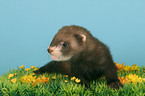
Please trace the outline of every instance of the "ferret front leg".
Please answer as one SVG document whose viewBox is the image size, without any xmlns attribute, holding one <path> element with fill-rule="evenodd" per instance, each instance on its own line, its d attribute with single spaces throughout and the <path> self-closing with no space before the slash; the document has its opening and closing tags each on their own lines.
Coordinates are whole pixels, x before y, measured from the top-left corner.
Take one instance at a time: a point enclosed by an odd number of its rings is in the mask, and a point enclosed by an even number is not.
<svg viewBox="0 0 145 96">
<path fill-rule="evenodd" d="M 34 71 L 34 74 L 35 72 L 38 76 L 38 74 L 47 73 L 60 73 L 70 75 L 70 66 L 69 62 L 63 62 L 59 61 L 61 62 L 57 61 L 52 61 L 47 64 L 39 68 L 38 70 Z"/>
<path fill-rule="evenodd" d="M 106 77 L 108 87 L 113 88 L 118 90 L 120 88 L 118 87 L 123 87 L 123 86 L 117 76 L 117 72 L 114 70 L 108 70 L 110 71 L 106 71 L 105 74 L 105 79 Z"/>
<path fill-rule="evenodd" d="M 87 89 L 90 89 L 89 81 L 85 79 L 84 75 L 78 72 L 77 71 L 75 75 L 74 73 L 76 72 L 72 72 L 71 77 L 75 76 L 77 78 L 81 80 L 80 83 L 82 86 L 84 84 Z"/>
</svg>

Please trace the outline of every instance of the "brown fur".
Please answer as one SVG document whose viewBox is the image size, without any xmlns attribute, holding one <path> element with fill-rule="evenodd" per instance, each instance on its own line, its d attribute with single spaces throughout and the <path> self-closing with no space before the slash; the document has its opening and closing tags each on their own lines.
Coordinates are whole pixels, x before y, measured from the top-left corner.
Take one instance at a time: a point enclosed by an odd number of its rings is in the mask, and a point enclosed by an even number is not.
<svg viewBox="0 0 145 96">
<path fill-rule="evenodd" d="M 81 79 L 81 83 L 86 85 L 86 87 L 89 87 L 89 81 L 90 81 L 94 80 L 103 75 L 105 76 L 108 86 L 112 88 L 118 89 L 118 88 L 123 86 L 118 79 L 117 74 L 117 69 L 113 61 L 112 57 L 108 48 L 105 44 L 101 42 L 97 39 L 91 35 L 89 31 L 82 27 L 76 26 L 66 26 L 62 28 L 61 28 L 55 36 L 50 46 L 61 46 L 60 42 L 65 42 L 68 46 L 64 48 L 63 46 L 60 51 L 64 57 L 71 57 L 69 60 L 65 61 L 53 61 L 42 67 L 38 70 L 34 72 L 37 73 L 37 74 L 47 72 L 56 72 L 65 74 L 69 74 L 71 76 L 75 76 L 80 79 Z M 86 39 L 83 37 L 86 36 Z M 52 55 L 52 53 L 50 52 L 49 53 Z M 50 49 L 48 50 L 49 52 L 50 50 Z M 56 56 L 58 55 L 56 54 L 55 54 Z"/>
</svg>

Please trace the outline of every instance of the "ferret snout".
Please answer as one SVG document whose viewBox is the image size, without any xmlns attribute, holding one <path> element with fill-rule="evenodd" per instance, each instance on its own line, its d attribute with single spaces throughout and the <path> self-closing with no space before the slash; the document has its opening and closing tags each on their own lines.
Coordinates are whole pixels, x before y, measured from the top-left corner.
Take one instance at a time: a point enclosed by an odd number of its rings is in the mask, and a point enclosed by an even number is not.
<svg viewBox="0 0 145 96">
<path fill-rule="evenodd" d="M 54 50 L 51 48 L 49 48 L 47 49 L 48 53 L 52 53 Z"/>
</svg>

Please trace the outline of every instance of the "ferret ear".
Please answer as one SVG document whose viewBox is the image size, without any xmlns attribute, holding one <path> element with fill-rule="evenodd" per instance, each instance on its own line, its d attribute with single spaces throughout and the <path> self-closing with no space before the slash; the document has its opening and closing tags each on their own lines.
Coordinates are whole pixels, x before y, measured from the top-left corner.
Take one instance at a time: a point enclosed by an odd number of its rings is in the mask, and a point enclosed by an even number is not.
<svg viewBox="0 0 145 96">
<path fill-rule="evenodd" d="M 79 43 L 81 45 L 85 44 L 86 40 L 86 36 L 83 34 L 74 34 L 75 37 Z"/>
</svg>

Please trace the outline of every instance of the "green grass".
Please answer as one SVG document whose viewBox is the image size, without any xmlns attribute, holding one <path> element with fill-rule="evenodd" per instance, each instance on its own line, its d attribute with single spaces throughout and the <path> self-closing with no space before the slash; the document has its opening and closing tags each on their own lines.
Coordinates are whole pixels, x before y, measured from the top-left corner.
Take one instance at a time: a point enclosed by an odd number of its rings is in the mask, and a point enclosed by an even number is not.
<svg viewBox="0 0 145 96">
<path fill-rule="evenodd" d="M 0 96 L 145 96 L 145 82 L 135 84 L 133 83 L 129 84 L 125 84 L 123 88 L 121 88 L 118 90 L 107 88 L 107 86 L 106 82 L 104 78 L 99 79 L 90 83 L 90 89 L 86 89 L 85 87 L 78 84 L 74 81 L 70 80 L 70 77 L 65 77 L 64 75 L 52 73 L 53 74 L 48 73 L 47 75 L 45 72 L 45 76 L 48 77 L 49 77 L 49 83 L 44 84 L 46 83 L 37 84 L 37 86 L 32 86 L 32 84 L 22 83 L 20 81 L 21 76 L 28 75 L 33 71 L 32 69 L 29 71 L 22 70 L 18 68 L 18 69 L 9 70 L 9 71 L 1 76 L 0 77 Z M 137 71 L 130 72 L 122 71 L 118 72 L 119 77 L 124 76 L 124 77 L 129 74 L 135 74 L 139 76 L 140 77 L 145 78 L 145 66 L 139 67 L 139 70 Z M 17 78 L 17 79 L 16 83 L 12 83 L 10 78 L 9 80 L 8 77 L 9 74 L 13 74 L 16 73 L 18 74 L 16 76 L 11 79 Z M 53 76 L 56 76 L 56 79 L 52 79 Z M 42 76 L 43 75 L 38 75 L 37 78 Z M 69 81 L 66 84 L 65 80 Z"/>
</svg>

